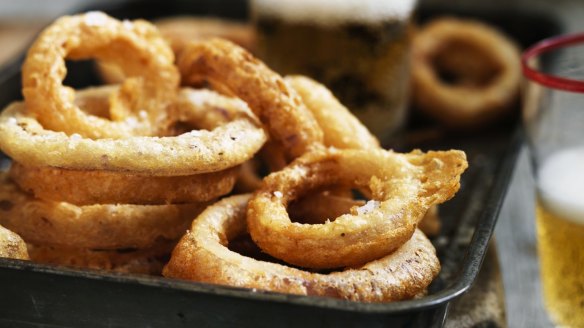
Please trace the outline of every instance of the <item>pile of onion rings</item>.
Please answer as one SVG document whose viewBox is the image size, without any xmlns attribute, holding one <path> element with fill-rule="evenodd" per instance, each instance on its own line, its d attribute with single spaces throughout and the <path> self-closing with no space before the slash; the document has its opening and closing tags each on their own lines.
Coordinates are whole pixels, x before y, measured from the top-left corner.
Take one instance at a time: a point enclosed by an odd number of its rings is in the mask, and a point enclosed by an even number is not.
<svg viewBox="0 0 584 328">
<path fill-rule="evenodd" d="M 437 274 L 440 266 L 433 247 L 426 237 L 419 231 L 397 251 L 361 266 L 327 274 L 315 273 L 279 264 L 256 260 L 231 251 L 228 247 L 229 242 L 246 231 L 246 205 L 251 195 L 240 195 L 225 199 L 210 207 L 193 222 L 193 226 L 176 247 L 171 258 L 163 273 L 166 276 L 205 282 L 251 288 L 263 289 L 296 294 L 334 297 L 357 301 L 372 302 L 384 302 L 411 298 L 423 292 L 427 286 Z"/>
<path fill-rule="evenodd" d="M 311 146 L 296 152 L 276 138 L 265 146 L 261 153 L 269 153 L 266 163 L 272 174 L 263 179 L 253 173 L 257 162 L 246 163 L 248 189 L 259 188 L 253 195 L 228 198 L 210 207 L 194 221 L 190 231 L 181 239 L 163 273 L 167 277 L 309 295 L 329 296 L 362 301 L 384 301 L 410 298 L 423 292 L 438 271 L 439 266 L 433 250 L 424 254 L 419 248 L 413 252 L 424 257 L 414 261 L 422 264 L 425 270 L 411 269 L 421 274 L 418 281 L 407 282 L 411 288 L 396 290 L 396 286 L 404 287 L 404 281 L 392 286 L 392 279 L 384 275 L 391 264 L 405 268 L 414 260 L 406 260 L 410 241 L 418 247 L 422 241 L 415 227 L 432 206 L 447 200 L 458 190 L 460 176 L 467 166 L 465 155 L 458 151 L 400 154 L 381 150 L 377 141 L 324 86 L 303 77 L 284 78 L 286 93 L 296 92 L 323 132 L 323 141 L 305 142 Z M 244 95 L 252 110 L 262 118 L 262 106 L 253 107 L 252 103 L 266 103 L 259 92 L 241 91 L 244 87 L 255 91 L 257 78 L 230 76 L 237 74 L 235 62 L 249 63 L 242 54 L 232 59 L 226 53 L 227 43 L 215 41 L 187 46 L 178 61 L 180 70 L 188 84 L 203 80 L 229 94 Z M 337 213 L 317 213 L 291 221 L 286 207 L 295 200 L 316 191 L 319 199 L 333 201 Z M 230 243 L 245 231 L 249 231 L 254 243 L 281 265 L 243 256 L 229 249 Z M 362 189 L 373 198 L 367 204 L 350 198 L 351 188 Z M 357 133 L 357 143 L 349 138 L 337 139 L 344 129 Z M 372 293 L 355 289 L 356 281 L 374 287 Z M 321 270 L 340 270 L 329 274 L 315 274 L 297 267 Z M 295 215 L 304 216 L 307 202 L 301 202 L 296 208 Z M 359 267 L 374 274 L 361 276 L 349 268 Z M 220 66 L 233 67 L 230 74 L 221 75 Z M 246 76 L 262 70 L 249 70 Z M 238 78 L 249 83 L 231 81 Z M 270 126 L 270 120 L 265 118 L 264 123 Z M 344 149 L 327 148 L 333 146 Z"/>
<path fill-rule="evenodd" d="M 296 90 L 309 110 L 313 115 L 323 132 L 323 141 L 325 146 L 341 149 L 381 149 L 379 142 L 363 124 L 323 85 L 305 76 L 285 76 L 286 83 Z M 335 190 L 311 194 L 293 203 L 292 210 L 304 214 L 295 217 L 299 219 L 321 216 L 321 208 L 330 215 L 329 219 L 337 217 L 336 213 L 347 213 L 350 207 L 364 205 L 359 201 L 354 200 L 351 190 L 335 188 Z M 264 162 L 269 172 L 281 170 L 287 164 L 282 154 L 272 143 L 268 142 L 259 154 L 261 158 L 244 164 L 238 183 L 238 190 L 245 192 L 255 191 L 260 188 L 262 180 L 257 174 L 259 163 Z M 438 233 L 440 223 L 437 214 L 437 206 L 432 206 L 425 217 L 420 222 L 420 228 L 425 234 L 434 235 Z"/>
<path fill-rule="evenodd" d="M 12 103 L 0 115 L 0 148 L 14 160 L 8 172 L 0 173 L 0 223 L 20 235 L 27 244 L 30 260 L 43 263 L 131 273 L 162 274 L 167 277 L 304 295 L 318 295 L 367 302 L 386 302 L 421 296 L 441 268 L 432 244 L 417 227 L 430 208 L 453 197 L 460 185 L 460 176 L 467 166 L 465 153 L 454 150 L 423 153 L 417 150 L 403 154 L 382 149 L 374 136 L 322 85 L 303 76 L 281 77 L 243 48 L 223 39 L 208 39 L 177 45 L 178 60 L 155 27 L 144 21 L 121 22 L 98 12 L 61 18 L 45 30 L 33 44 L 23 65 L 23 102 Z M 63 86 L 64 60 L 94 58 L 121 69 L 118 84 L 78 90 Z M 237 178 L 240 189 L 255 192 L 221 198 L 232 193 Z M 204 84 L 214 90 L 194 89 Z M 266 178 L 258 173 L 264 167 Z M 358 191 L 364 199 L 353 197 Z"/>
<path fill-rule="evenodd" d="M 0 148 L 14 160 L 9 174 L 0 177 L 1 223 L 20 234 L 29 245 L 31 260 L 46 263 L 159 274 L 166 256 L 194 218 L 212 201 L 232 191 L 240 165 L 253 157 L 267 139 L 263 127 L 244 101 L 207 90 L 179 89 L 180 78 L 172 50 L 153 25 L 144 21 L 122 22 L 97 12 L 59 18 L 41 33 L 29 50 L 22 70 L 24 102 L 11 103 L 0 115 Z M 126 78 L 120 85 L 77 90 L 61 85 L 66 72 L 65 59 L 82 59 L 95 58 L 121 67 Z"/>
</svg>

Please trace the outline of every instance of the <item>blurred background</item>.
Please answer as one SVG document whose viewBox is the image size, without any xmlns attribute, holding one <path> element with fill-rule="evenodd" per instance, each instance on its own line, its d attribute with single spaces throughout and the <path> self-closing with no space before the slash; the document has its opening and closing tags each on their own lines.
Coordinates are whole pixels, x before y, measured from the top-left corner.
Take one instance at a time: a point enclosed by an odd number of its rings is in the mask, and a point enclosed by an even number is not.
<svg viewBox="0 0 584 328">
<path fill-rule="evenodd" d="M 54 0 L 50 1 L 36 0 L 23 0 L 17 1 L 1 0 L 0 5 L 0 43 L 4 40 L 10 40 L 0 53 L 0 62 L 14 56 L 39 28 L 45 25 L 56 17 L 64 13 L 75 11 L 96 5 L 105 6 L 118 2 L 122 2 L 127 0 Z M 551 16 L 559 17 L 559 21 L 565 26 L 565 30 L 570 31 L 581 30 L 584 24 L 584 6 L 581 0 L 492 0 L 488 1 L 476 0 L 419 0 L 417 6 L 444 6 L 463 10 L 468 9 L 475 11 L 498 9 L 499 10 L 519 11 L 526 10 L 546 13 Z M 203 6 L 212 7 L 226 7 L 240 4 L 246 0 L 177 0 L 171 1 L 143 0 L 134 0 L 134 2 L 142 2 L 159 3 L 161 7 L 170 5 L 174 2 L 182 2 L 199 3 Z"/>
</svg>

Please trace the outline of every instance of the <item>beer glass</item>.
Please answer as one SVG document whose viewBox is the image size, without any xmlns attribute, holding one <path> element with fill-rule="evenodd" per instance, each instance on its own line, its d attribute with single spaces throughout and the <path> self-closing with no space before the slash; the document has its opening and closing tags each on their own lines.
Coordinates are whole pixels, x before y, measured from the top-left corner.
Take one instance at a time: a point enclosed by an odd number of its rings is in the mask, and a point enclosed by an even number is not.
<svg viewBox="0 0 584 328">
<path fill-rule="evenodd" d="M 536 180 L 536 223 L 538 250 L 545 305 L 550 317 L 555 324 L 562 327 L 584 327 L 584 34 L 557 37 L 542 41 L 526 51 L 522 59 L 523 71 L 526 78 L 523 111 L 523 119 Z"/>
<path fill-rule="evenodd" d="M 411 16 L 417 0 L 284 0 L 280 1 L 266 0 L 251 0 L 251 13 L 258 35 L 257 55 L 270 67 L 282 75 L 295 74 L 306 75 L 326 85 L 341 102 L 346 106 L 383 142 L 404 125 L 406 118 L 409 93 L 410 68 Z"/>
</svg>

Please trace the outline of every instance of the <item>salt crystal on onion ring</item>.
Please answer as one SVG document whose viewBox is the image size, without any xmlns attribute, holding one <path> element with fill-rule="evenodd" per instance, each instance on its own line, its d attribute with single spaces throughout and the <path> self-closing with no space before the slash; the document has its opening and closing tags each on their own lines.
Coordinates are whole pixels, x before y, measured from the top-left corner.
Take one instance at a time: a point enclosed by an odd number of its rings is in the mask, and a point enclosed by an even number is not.
<svg viewBox="0 0 584 328">
<path fill-rule="evenodd" d="M 176 205 L 103 205 L 78 206 L 67 203 L 39 200 L 23 192 L 2 173 L 0 177 L 0 223 L 22 236 L 29 243 L 66 247 L 91 248 L 105 249 L 135 247 L 142 248 L 150 246 L 160 239 L 177 239 L 185 232 L 193 218 L 209 204 L 203 203 Z"/>
<path fill-rule="evenodd" d="M 15 233 L 1 226 L 0 227 L 0 258 L 11 258 L 15 259 L 28 260 L 29 258 L 26 245 L 22 238 Z"/>
<path fill-rule="evenodd" d="M 412 67 L 413 99 L 416 107 L 449 127 L 460 128 L 470 128 L 489 123 L 509 113 L 513 108 L 519 92 L 519 84 L 521 77 L 519 51 L 516 45 L 495 29 L 479 22 L 449 18 L 443 18 L 430 23 L 419 31 L 415 37 L 412 48 Z M 452 84 L 441 80 L 440 75 L 441 69 L 454 77 Z"/>
<path fill-rule="evenodd" d="M 359 265 L 384 256 L 396 249 L 411 237 L 418 223 L 430 206 L 443 202 L 451 198 L 459 188 L 460 176 L 467 166 L 465 152 L 452 150 L 448 151 L 423 153 L 415 151 L 406 155 L 383 150 L 340 150 L 331 149 L 305 154 L 281 171 L 273 173 L 266 177 L 262 186 L 249 202 L 247 219 L 249 231 L 255 243 L 265 252 L 288 263 L 309 268 L 334 268 Z M 286 208 L 289 203 L 310 191 L 331 184 L 338 184 L 370 189 L 372 199 L 364 206 L 324 224 L 308 225 L 291 222 Z"/>
<path fill-rule="evenodd" d="M 253 157 L 265 142 L 266 136 L 255 117 L 245 114 L 247 106 L 241 100 L 225 97 L 206 90 L 197 91 L 191 90 L 186 95 L 192 103 L 197 105 L 183 110 L 195 110 L 203 113 L 217 107 L 232 107 L 242 109 L 233 120 L 210 131 L 204 130 L 195 130 L 173 137 L 152 137 L 138 136 L 122 139 L 89 139 L 76 134 L 69 136 L 62 132 L 46 130 L 27 109 L 23 103 L 13 102 L 0 115 L 0 148 L 14 160 L 33 166 L 49 166 L 79 170 L 105 170 L 147 175 L 165 176 L 188 175 L 220 171 L 240 164 Z"/>
<path fill-rule="evenodd" d="M 240 195 L 224 199 L 208 208 L 193 222 L 191 229 L 176 246 L 169 261 L 163 272 L 163 276 L 210 283 L 296 294 L 333 297 L 355 301 L 370 302 L 383 302 L 409 299 L 423 292 L 440 270 L 440 265 L 432 245 L 426 237 L 419 231 L 414 232 L 412 237 L 393 253 L 356 268 L 326 274 L 314 273 L 278 264 L 260 261 L 239 254 L 228 249 L 229 242 L 246 231 L 246 205 L 251 196 Z"/>
<path fill-rule="evenodd" d="M 203 42 L 195 42 L 187 45 L 178 57 L 177 63 L 184 83 L 189 84 L 207 81 L 220 91 L 237 96 L 247 103 L 251 109 L 267 127 L 271 137 L 283 146 L 288 158 L 292 159 L 303 154 L 316 145 L 322 145 L 322 131 L 312 115 L 293 88 L 287 85 L 281 77 L 244 49 L 228 41 L 219 39 L 213 39 Z"/>
<path fill-rule="evenodd" d="M 174 55 L 172 51 L 153 25 L 145 21 L 119 21 L 99 12 L 92 12 L 84 14 L 62 17 L 45 29 L 37 38 L 29 50 L 22 69 L 23 95 L 29 111 L 33 112 L 44 127 L 71 135 L 75 133 L 88 138 L 118 138 L 139 135 L 156 135 L 166 120 L 166 108 L 174 98 L 178 89 L 179 75 L 174 63 Z M 96 58 L 117 64 L 129 78 L 113 100 L 118 111 L 132 115 L 121 121 L 113 121 L 87 114 L 73 103 L 74 90 L 61 85 L 66 73 L 65 58 L 79 59 Z"/>
</svg>

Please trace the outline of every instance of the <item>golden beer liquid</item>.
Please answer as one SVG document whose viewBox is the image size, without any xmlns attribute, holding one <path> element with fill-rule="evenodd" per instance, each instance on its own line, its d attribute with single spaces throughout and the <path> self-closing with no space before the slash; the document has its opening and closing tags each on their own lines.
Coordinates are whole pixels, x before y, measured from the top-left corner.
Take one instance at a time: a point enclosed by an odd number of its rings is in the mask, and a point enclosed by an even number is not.
<svg viewBox="0 0 584 328">
<path fill-rule="evenodd" d="M 346 106 L 382 141 L 386 141 L 405 124 L 409 91 L 410 65 L 409 61 L 412 26 L 409 15 L 397 17 L 378 17 L 369 20 L 353 21 L 351 16 L 328 22 L 326 15 L 319 19 L 306 10 L 307 17 L 289 17 L 286 13 L 280 12 L 266 14 L 261 1 L 255 0 L 261 4 L 256 6 L 254 17 L 258 36 L 257 53 L 271 68 L 282 75 L 297 74 L 306 75 L 326 85 L 341 102 Z M 327 3 L 321 0 L 314 3 Z M 290 7 L 297 9 L 298 4 Z M 335 1 L 336 6 L 341 4 Z M 288 7 L 283 5 L 282 10 Z"/>
<path fill-rule="evenodd" d="M 577 177 L 583 175 L 584 163 L 574 161 L 580 157 L 565 158 L 555 162 L 553 168 L 548 167 L 548 172 L 539 176 L 545 175 L 546 185 L 542 187 L 542 182 L 538 180 L 539 192 L 536 208 L 537 232 L 538 249 L 545 305 L 553 322 L 561 327 L 584 327 L 584 202 L 579 203 L 578 199 L 584 199 L 584 185 L 580 184 Z M 584 156 L 583 150 L 579 150 L 580 153 Z"/>
<path fill-rule="evenodd" d="M 537 220 L 537 226 L 538 248 L 545 303 L 552 319 L 557 324 L 569 327 L 584 327 L 584 225 L 577 224 L 559 217 L 547 211 L 538 200 L 536 212 Z"/>
</svg>

